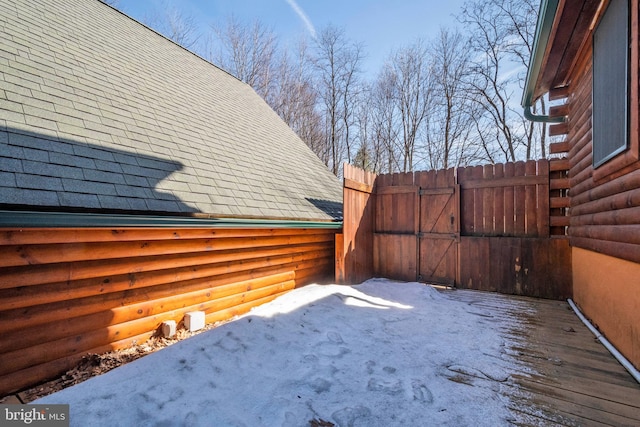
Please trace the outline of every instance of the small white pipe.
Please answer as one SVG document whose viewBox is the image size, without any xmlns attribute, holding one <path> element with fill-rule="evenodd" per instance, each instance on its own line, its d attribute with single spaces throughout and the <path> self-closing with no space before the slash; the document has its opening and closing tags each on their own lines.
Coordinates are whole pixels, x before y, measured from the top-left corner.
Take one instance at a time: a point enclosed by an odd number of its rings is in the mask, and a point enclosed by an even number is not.
<svg viewBox="0 0 640 427">
<path fill-rule="evenodd" d="M 571 299 L 567 299 L 569 304 L 580 319 L 613 356 L 617 359 L 638 383 L 640 383 L 640 372 L 611 344 L 584 316 L 579 309 Z"/>
</svg>

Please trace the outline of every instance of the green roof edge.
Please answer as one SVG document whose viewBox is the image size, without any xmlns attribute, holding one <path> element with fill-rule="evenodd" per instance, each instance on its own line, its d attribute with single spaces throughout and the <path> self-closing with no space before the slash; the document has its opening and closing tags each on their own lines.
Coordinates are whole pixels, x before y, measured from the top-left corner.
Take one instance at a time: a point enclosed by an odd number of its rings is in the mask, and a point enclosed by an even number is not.
<svg viewBox="0 0 640 427">
<path fill-rule="evenodd" d="M 269 219 L 221 218 L 202 218 L 167 216 L 111 214 L 79 213 L 20 211 L 0 211 L 0 227 L 7 228 L 30 228 L 113 227 L 197 228 L 301 228 L 338 229 L 342 228 L 343 223 L 339 221 L 328 221 Z"/>
<path fill-rule="evenodd" d="M 541 0 L 532 53 L 529 64 L 521 104 L 524 109 L 529 109 L 536 100 L 532 96 L 541 70 L 543 57 L 549 40 L 558 5 L 558 0 Z"/>
</svg>

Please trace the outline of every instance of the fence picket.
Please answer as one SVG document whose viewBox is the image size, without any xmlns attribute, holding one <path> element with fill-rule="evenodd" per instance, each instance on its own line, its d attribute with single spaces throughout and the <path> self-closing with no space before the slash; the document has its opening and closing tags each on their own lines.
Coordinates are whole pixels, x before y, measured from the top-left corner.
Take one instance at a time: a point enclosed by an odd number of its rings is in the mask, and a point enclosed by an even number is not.
<svg viewBox="0 0 640 427">
<path fill-rule="evenodd" d="M 537 217 L 538 213 L 537 204 L 537 185 L 534 184 L 525 186 L 525 235 L 534 237 L 538 234 L 537 223 Z M 526 161 L 525 168 L 525 176 L 537 176 L 537 164 L 535 160 Z"/>
<path fill-rule="evenodd" d="M 473 198 L 474 202 L 473 215 L 473 229 L 475 234 L 480 234 L 484 233 L 484 221 L 483 198 L 484 188 L 476 188 L 472 190 L 474 194 Z M 483 179 L 484 169 L 482 166 L 471 167 L 471 175 L 473 179 Z"/>
<path fill-rule="evenodd" d="M 494 216 L 495 216 L 493 233 L 497 235 L 502 235 L 505 231 L 504 227 L 505 223 L 504 189 L 504 187 L 495 187 L 493 190 Z M 494 179 L 500 179 L 504 178 L 504 164 L 496 164 L 494 168 Z"/>
<path fill-rule="evenodd" d="M 519 236 L 525 235 L 526 227 L 525 229 L 526 206 L 526 193 L 521 188 L 519 192 L 516 186 L 514 189 L 514 235 Z M 526 167 L 525 162 L 520 161 L 515 163 L 515 176 L 520 177 L 524 176 Z"/>
<path fill-rule="evenodd" d="M 484 235 L 493 235 L 495 230 L 494 211 L 494 201 L 493 197 L 494 193 L 493 188 L 482 189 L 483 219 L 482 229 Z M 483 179 L 488 182 L 494 180 L 494 165 L 485 165 L 483 168 Z"/>
</svg>

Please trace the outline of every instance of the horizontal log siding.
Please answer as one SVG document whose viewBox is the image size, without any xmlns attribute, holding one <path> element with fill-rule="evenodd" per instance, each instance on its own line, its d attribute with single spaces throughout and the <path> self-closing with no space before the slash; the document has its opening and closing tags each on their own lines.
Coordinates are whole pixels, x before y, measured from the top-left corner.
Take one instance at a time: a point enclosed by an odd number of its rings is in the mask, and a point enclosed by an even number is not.
<svg viewBox="0 0 640 427">
<path fill-rule="evenodd" d="M 591 125 L 592 103 L 592 52 L 589 45 L 582 56 L 571 79 L 573 91 L 569 101 L 569 117 L 572 124 L 568 137 L 571 147 L 569 152 L 570 166 L 570 192 L 571 196 L 569 233 L 571 240 L 571 245 L 635 262 L 640 262 L 640 162 L 626 168 L 625 173 L 599 179 L 595 179 L 592 163 L 592 138 Z M 632 114 L 638 115 L 638 105 L 631 105 Z"/>
<path fill-rule="evenodd" d="M 207 323 L 224 320 L 247 311 L 296 287 L 320 280 L 333 280 L 336 230 L 314 229 L 124 229 L 0 229 L 0 395 L 15 391 L 59 374 L 71 368 L 84 354 L 104 352 L 148 339 L 164 320 L 181 321 L 187 311 L 200 310 L 205 311 Z"/>
</svg>

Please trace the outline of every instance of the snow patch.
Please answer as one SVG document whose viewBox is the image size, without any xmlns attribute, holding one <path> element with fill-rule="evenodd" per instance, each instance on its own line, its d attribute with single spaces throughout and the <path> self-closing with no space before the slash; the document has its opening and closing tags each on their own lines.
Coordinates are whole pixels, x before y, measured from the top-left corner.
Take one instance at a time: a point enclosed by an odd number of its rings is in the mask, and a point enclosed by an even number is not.
<svg viewBox="0 0 640 427">
<path fill-rule="evenodd" d="M 310 420 L 324 420 L 337 426 L 460 425 L 496 426 L 508 424 L 512 418 L 509 400 L 502 391 L 517 368 L 509 354 L 510 344 L 501 332 L 510 326 L 483 309 L 461 302 L 424 284 L 395 282 L 383 279 L 371 279 L 359 285 L 310 285 L 290 292 L 234 321 L 190 338 L 102 375 L 34 402 L 39 403 L 70 403 L 71 425 L 183 425 L 294 426 L 309 425 Z"/>
</svg>

